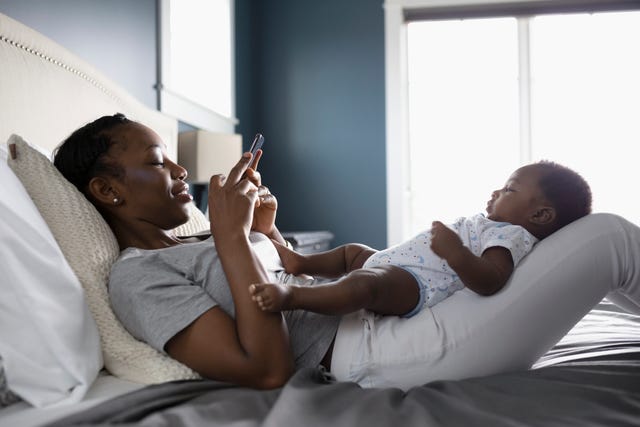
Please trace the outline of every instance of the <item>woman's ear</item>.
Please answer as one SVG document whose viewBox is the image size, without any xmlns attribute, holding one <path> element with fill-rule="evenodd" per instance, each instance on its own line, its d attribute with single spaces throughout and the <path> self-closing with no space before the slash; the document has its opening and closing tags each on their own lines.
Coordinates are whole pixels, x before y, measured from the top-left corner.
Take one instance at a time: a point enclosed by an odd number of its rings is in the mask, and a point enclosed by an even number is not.
<svg viewBox="0 0 640 427">
<path fill-rule="evenodd" d="M 118 199 L 118 195 L 116 191 L 109 180 L 102 177 L 92 177 L 88 185 L 88 191 L 92 198 L 97 202 L 101 204 L 111 205 L 114 204 L 114 200 Z"/>
<path fill-rule="evenodd" d="M 550 224 L 554 222 L 556 218 L 556 212 L 554 207 L 548 206 L 541 206 L 535 211 L 531 217 L 532 222 L 538 225 L 546 225 Z"/>
</svg>

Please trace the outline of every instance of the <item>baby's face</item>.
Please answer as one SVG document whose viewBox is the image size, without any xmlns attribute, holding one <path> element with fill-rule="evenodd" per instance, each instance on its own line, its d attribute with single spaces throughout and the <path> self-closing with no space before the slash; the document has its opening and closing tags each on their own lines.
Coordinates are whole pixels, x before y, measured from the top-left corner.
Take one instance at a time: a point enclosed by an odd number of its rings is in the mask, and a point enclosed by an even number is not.
<svg viewBox="0 0 640 427">
<path fill-rule="evenodd" d="M 541 174 L 541 170 L 537 165 L 533 164 L 522 167 L 515 171 L 509 178 L 503 188 L 494 191 L 487 205 L 488 218 L 495 221 L 504 222 L 522 226 L 526 228 L 528 224 L 528 220 L 538 207 L 545 199 L 543 194 L 538 184 Z"/>
</svg>

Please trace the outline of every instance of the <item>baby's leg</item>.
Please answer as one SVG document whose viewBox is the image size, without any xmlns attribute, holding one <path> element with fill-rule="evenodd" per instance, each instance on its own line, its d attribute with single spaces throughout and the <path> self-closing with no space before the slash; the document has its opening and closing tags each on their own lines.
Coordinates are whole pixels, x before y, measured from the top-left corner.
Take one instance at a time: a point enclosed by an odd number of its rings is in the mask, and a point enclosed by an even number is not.
<svg viewBox="0 0 640 427">
<path fill-rule="evenodd" d="M 403 315 L 413 310 L 420 299 L 419 287 L 413 276 L 404 270 L 393 266 L 386 266 L 367 269 L 358 269 L 338 280 L 333 282 L 310 287 L 290 286 L 286 287 L 270 284 L 258 284 L 250 286 L 250 292 L 253 298 L 263 310 L 272 311 L 295 309 L 303 309 L 325 314 L 346 314 L 362 309 L 366 309 L 382 315 Z"/>
<path fill-rule="evenodd" d="M 352 243 L 343 245 L 326 251 L 312 254 L 301 254 L 294 251 L 281 244 L 274 243 L 286 272 L 296 275 L 307 274 L 313 276 L 320 276 L 326 278 L 337 278 L 356 269 L 361 268 L 365 261 L 376 251 L 364 245 Z"/>
<path fill-rule="evenodd" d="M 375 279 L 372 280 L 371 290 L 374 294 L 369 302 L 366 306 L 361 307 L 378 314 L 385 315 L 394 315 L 401 316 L 413 311 L 420 300 L 420 286 L 413 275 L 404 269 L 395 266 L 387 265 L 353 271 L 357 274 L 358 271 L 368 271 L 375 274 Z"/>
</svg>

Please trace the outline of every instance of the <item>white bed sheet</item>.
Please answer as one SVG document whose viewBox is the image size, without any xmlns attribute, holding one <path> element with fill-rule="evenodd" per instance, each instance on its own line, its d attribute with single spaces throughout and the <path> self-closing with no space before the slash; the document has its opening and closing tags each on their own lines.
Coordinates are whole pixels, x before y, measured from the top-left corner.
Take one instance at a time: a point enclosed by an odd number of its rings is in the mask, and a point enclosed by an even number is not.
<svg viewBox="0 0 640 427">
<path fill-rule="evenodd" d="M 102 371 L 90 388 L 86 395 L 82 401 L 74 404 L 65 404 L 55 405 L 43 408 L 36 408 L 31 406 L 24 402 L 20 402 L 0 410 L 0 427 L 34 427 L 41 426 L 61 418 L 91 407 L 106 400 L 144 387 L 143 384 L 133 382 L 120 379 Z"/>
</svg>

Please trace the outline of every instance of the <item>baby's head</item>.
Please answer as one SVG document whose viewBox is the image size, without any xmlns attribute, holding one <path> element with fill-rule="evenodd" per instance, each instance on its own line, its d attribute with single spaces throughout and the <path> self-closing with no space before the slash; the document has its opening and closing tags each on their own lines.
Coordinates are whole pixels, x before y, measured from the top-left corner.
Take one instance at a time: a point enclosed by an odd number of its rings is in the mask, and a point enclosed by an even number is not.
<svg viewBox="0 0 640 427">
<path fill-rule="evenodd" d="M 590 213 L 592 197 L 590 188 L 586 181 L 577 173 L 566 167 L 550 161 L 541 161 L 518 168 L 509 178 L 504 187 L 493 192 L 491 199 L 487 205 L 488 218 L 495 221 L 502 221 L 522 226 L 539 239 L 543 239 L 564 226 Z"/>
</svg>

